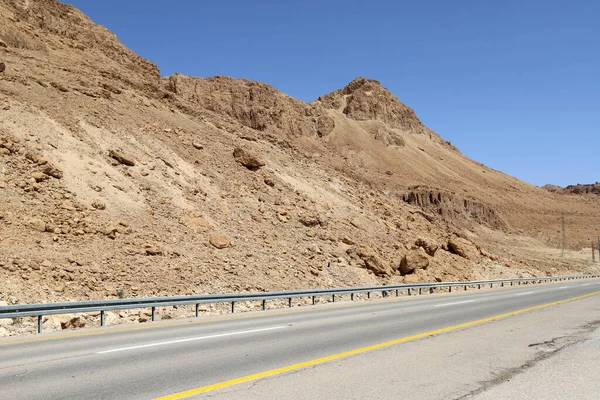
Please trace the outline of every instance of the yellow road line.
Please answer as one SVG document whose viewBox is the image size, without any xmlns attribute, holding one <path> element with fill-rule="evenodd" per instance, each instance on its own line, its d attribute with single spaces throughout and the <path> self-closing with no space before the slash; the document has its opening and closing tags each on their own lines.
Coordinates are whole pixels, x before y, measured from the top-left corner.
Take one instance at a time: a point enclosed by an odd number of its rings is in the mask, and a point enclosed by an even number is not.
<svg viewBox="0 0 600 400">
<path fill-rule="evenodd" d="M 539 309 L 585 298 L 600 294 L 600 291 L 584 295 L 531 307 L 510 312 L 464 323 L 405 337 L 368 346 L 307 361 L 246 376 L 217 383 L 161 397 L 154 400 L 171 400 L 180 399 L 242 383 L 267 377 L 334 360 L 406 342 L 463 328 L 469 327 L 491 321 Z"/>
</svg>

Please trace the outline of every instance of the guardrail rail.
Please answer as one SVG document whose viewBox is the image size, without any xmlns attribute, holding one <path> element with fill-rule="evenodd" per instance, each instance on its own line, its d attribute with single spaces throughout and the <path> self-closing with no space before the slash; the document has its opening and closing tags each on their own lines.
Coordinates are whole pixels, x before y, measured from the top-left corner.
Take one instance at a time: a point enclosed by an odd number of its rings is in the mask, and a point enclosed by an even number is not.
<svg viewBox="0 0 600 400">
<path fill-rule="evenodd" d="M 166 307 L 178 305 L 194 305 L 196 318 L 200 315 L 199 308 L 200 304 L 231 303 L 231 313 L 235 312 L 235 302 L 260 301 L 264 311 L 268 300 L 283 299 L 288 299 L 288 306 L 292 307 L 292 299 L 303 298 L 311 298 L 314 306 L 317 297 L 330 296 L 332 301 L 336 302 L 336 296 L 349 294 L 352 301 L 357 293 L 367 293 L 367 299 L 373 293 L 381 292 L 384 298 L 391 292 L 398 296 L 404 289 L 410 297 L 415 291 L 422 295 L 423 289 L 432 293 L 437 289 L 447 288 L 450 293 L 455 288 L 464 287 L 464 291 L 471 287 L 475 287 L 479 289 L 486 285 L 495 286 L 533 284 L 545 282 L 554 282 L 579 279 L 599 278 L 600 275 L 588 274 L 556 277 L 521 278 L 460 282 L 448 282 L 405 284 L 381 286 L 347 288 L 315 289 L 269 292 L 225 294 L 211 294 L 159 297 L 149 298 L 132 298 L 92 301 L 31 304 L 0 306 L 0 319 L 7 318 L 37 317 L 37 333 L 43 333 L 43 316 L 76 313 L 85 313 L 100 312 L 100 326 L 105 326 L 105 311 L 130 309 L 151 308 L 151 320 L 155 321 L 156 307 Z"/>
</svg>

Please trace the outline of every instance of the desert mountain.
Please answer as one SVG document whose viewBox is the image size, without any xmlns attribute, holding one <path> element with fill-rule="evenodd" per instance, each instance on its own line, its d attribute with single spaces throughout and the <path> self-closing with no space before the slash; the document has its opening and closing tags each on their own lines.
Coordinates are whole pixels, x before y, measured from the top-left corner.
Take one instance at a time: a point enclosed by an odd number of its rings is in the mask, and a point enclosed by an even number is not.
<svg viewBox="0 0 600 400">
<path fill-rule="evenodd" d="M 471 160 L 420 122 L 414 111 L 376 81 L 359 77 L 343 88 L 305 104 L 264 83 L 226 77 L 198 78 L 178 74 L 162 78 L 157 67 L 122 45 L 114 35 L 72 7 L 53 0 L 0 0 L 0 127 L 0 301 L 16 303 L 130 296 L 169 295 L 208 292 L 255 291 L 308 287 L 322 287 L 557 274 L 596 270 L 577 252 L 598 234 L 600 198 L 585 196 L 566 196 L 535 187 Z M 564 211 L 568 224 L 569 259 L 559 257 L 560 216 Z"/>
</svg>

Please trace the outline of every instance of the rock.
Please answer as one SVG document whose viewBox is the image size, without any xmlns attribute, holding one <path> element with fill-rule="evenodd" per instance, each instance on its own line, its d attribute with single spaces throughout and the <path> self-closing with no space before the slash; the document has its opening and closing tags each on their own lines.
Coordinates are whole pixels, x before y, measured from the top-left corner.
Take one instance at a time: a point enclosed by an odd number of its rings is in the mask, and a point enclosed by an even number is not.
<svg viewBox="0 0 600 400">
<path fill-rule="evenodd" d="M 201 216 L 200 212 L 195 211 L 186 216 L 180 218 L 179 222 L 184 225 L 189 229 L 194 232 L 198 233 L 199 232 L 206 232 L 210 230 L 211 226 L 209 222 Z"/>
<path fill-rule="evenodd" d="M 48 176 L 45 174 L 41 172 L 33 172 L 31 176 L 36 182 L 40 182 L 44 181 L 48 179 Z"/>
<path fill-rule="evenodd" d="M 269 186 L 273 187 L 275 186 L 275 182 L 269 174 L 265 173 L 263 176 L 263 182 Z"/>
<path fill-rule="evenodd" d="M 317 236 L 317 231 L 313 229 L 308 229 L 306 233 L 306 236 L 310 237 L 314 237 Z"/>
<path fill-rule="evenodd" d="M 111 150 L 109 152 L 109 156 L 111 157 L 120 163 L 124 165 L 131 166 L 135 166 L 135 159 L 131 156 L 119 151 Z"/>
<path fill-rule="evenodd" d="M 39 232 L 45 232 L 46 230 L 46 223 L 42 220 L 39 218 L 33 218 L 28 221 L 28 225 L 33 229 Z"/>
<path fill-rule="evenodd" d="M 27 153 L 26 156 L 27 159 L 39 165 L 44 165 L 48 163 L 48 161 L 39 154 L 35 153 Z"/>
<path fill-rule="evenodd" d="M 104 210 L 106 209 L 106 205 L 102 202 L 98 201 L 94 201 L 91 205 L 94 209 L 100 210 Z"/>
<path fill-rule="evenodd" d="M 146 255 L 150 256 L 154 256 L 163 255 L 163 251 L 159 248 L 148 244 L 146 245 L 145 246 L 145 251 Z"/>
<path fill-rule="evenodd" d="M 231 246 L 231 240 L 227 235 L 221 234 L 214 234 L 210 236 L 209 241 L 211 245 L 218 249 L 222 249 L 227 248 Z"/>
<path fill-rule="evenodd" d="M 46 269 L 52 268 L 53 265 L 52 264 L 49 260 L 46 259 L 42 261 L 41 266 L 42 267 Z"/>
<path fill-rule="evenodd" d="M 192 144 L 194 148 L 195 148 L 199 150 L 205 149 L 204 148 L 204 146 L 202 144 L 195 142 L 192 143 Z"/>
<path fill-rule="evenodd" d="M 358 229 L 365 230 L 365 228 L 361 220 L 357 218 L 355 218 L 350 221 L 350 223 L 351 225 Z"/>
<path fill-rule="evenodd" d="M 5 63 L 1 62 L 0 63 L 0 73 L 3 73 L 5 71 L 6 67 Z"/>
<path fill-rule="evenodd" d="M 46 165 L 43 171 L 43 173 L 56 179 L 62 179 L 63 176 L 63 172 L 57 168 L 51 165 Z"/>
<path fill-rule="evenodd" d="M 320 225 L 320 220 L 318 216 L 310 214 L 304 214 L 306 215 L 302 215 L 299 217 L 299 221 L 305 226 L 309 227 L 313 227 L 319 225 Z"/>
<path fill-rule="evenodd" d="M 63 319 L 60 324 L 61 325 L 61 329 L 71 329 L 82 328 L 86 326 L 86 322 L 87 322 L 84 318 L 79 316 L 74 316 L 76 317 L 71 317 L 67 319 Z"/>
<path fill-rule="evenodd" d="M 417 248 L 408 251 L 401 261 L 399 269 L 401 274 L 404 275 L 412 274 L 415 270 L 420 269 L 426 269 L 429 265 L 429 259 L 426 252 L 421 246 Z"/>
<path fill-rule="evenodd" d="M 265 163 L 254 151 L 246 149 L 240 147 L 236 147 L 233 153 L 234 159 L 239 163 L 247 168 L 252 169 L 256 169 L 261 167 L 265 165 Z"/>
<path fill-rule="evenodd" d="M 347 245 L 352 246 L 356 244 L 352 239 L 347 236 L 345 236 L 340 239 L 341 242 Z"/>
<path fill-rule="evenodd" d="M 327 136 L 335 127 L 335 122 L 331 117 L 327 116 L 321 116 L 317 121 L 317 133 L 320 137 Z"/>
<path fill-rule="evenodd" d="M 472 243 L 466 239 L 458 237 L 454 237 L 448 241 L 448 247 L 449 251 L 454 253 L 464 258 L 475 261 L 480 258 L 480 254 L 476 246 Z"/>
<path fill-rule="evenodd" d="M 394 271 L 392 267 L 387 264 L 374 250 L 367 246 L 356 249 L 352 248 L 348 250 L 348 254 L 352 256 L 356 255 L 359 259 L 363 261 L 365 268 L 371 271 L 378 276 L 389 276 L 393 275 Z"/>
<path fill-rule="evenodd" d="M 421 237 L 416 240 L 415 244 L 418 248 L 419 247 L 423 248 L 428 255 L 433 257 L 438 249 L 440 247 L 439 246 L 436 242 L 431 239 L 423 237 Z"/>
<path fill-rule="evenodd" d="M 2 211 L 0 211 L 0 219 L 4 219 L 5 213 Z"/>
</svg>

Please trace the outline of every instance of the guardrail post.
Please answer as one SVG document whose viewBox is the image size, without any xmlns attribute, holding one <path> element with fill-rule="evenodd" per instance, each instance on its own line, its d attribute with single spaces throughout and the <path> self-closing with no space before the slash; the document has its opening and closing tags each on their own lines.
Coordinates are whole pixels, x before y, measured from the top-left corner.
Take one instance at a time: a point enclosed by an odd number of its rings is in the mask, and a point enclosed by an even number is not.
<svg viewBox="0 0 600 400">
<path fill-rule="evenodd" d="M 493 283 L 490 283 L 490 288 L 493 288 Z"/>
<path fill-rule="evenodd" d="M 467 285 L 464 285 L 464 291 L 467 291 L 468 290 Z"/>
<path fill-rule="evenodd" d="M 151 320 L 154 321 L 155 321 L 156 308 L 154 307 L 152 307 L 151 310 Z"/>
<path fill-rule="evenodd" d="M 351 301 L 354 301 L 354 293 L 351 293 Z"/>
<path fill-rule="evenodd" d="M 312 305 L 315 305 L 316 303 L 316 296 L 312 296 Z"/>
<path fill-rule="evenodd" d="M 292 307 L 292 299 L 291 296 L 288 300 L 288 307 Z"/>
<path fill-rule="evenodd" d="M 263 299 L 262 302 L 262 310 L 265 311 L 266 309 L 266 299 Z"/>
<path fill-rule="evenodd" d="M 418 294 L 421 295 L 422 293 L 422 289 L 420 286 L 419 289 Z"/>
<path fill-rule="evenodd" d="M 481 289 L 481 284 L 478 284 L 478 289 Z"/>
<path fill-rule="evenodd" d="M 42 315 L 38 315 L 37 318 L 37 330 L 38 334 L 41 334 L 43 330 L 43 317 Z"/>
<path fill-rule="evenodd" d="M 399 291 L 397 288 L 395 292 L 396 292 L 396 297 L 399 297 Z"/>
<path fill-rule="evenodd" d="M 335 294 L 332 294 L 332 302 L 335 302 Z"/>
<path fill-rule="evenodd" d="M 106 311 L 102 310 L 100 312 L 100 325 L 102 328 L 105 324 L 105 312 Z"/>
<path fill-rule="evenodd" d="M 501 287 L 504 287 L 504 282 L 501 282 Z"/>
<path fill-rule="evenodd" d="M 197 304 L 199 303 L 195 304 L 195 316 L 196 318 L 199 317 L 199 304 Z"/>
<path fill-rule="evenodd" d="M 433 294 L 434 292 L 434 288 L 432 287 L 431 286 L 429 290 L 430 294 Z"/>
<path fill-rule="evenodd" d="M 449 288 L 449 293 L 453 292 L 452 291 L 452 286 L 447 287 Z"/>
<path fill-rule="evenodd" d="M 407 292 L 408 296 L 411 296 L 412 295 L 412 291 L 410 287 Z"/>
<path fill-rule="evenodd" d="M 235 311 L 235 303 L 233 300 L 231 303 L 231 313 L 234 313 Z"/>
<path fill-rule="evenodd" d="M 369 292 L 367 292 L 367 298 L 370 299 L 371 295 L 370 297 L 371 293 Z"/>
</svg>

